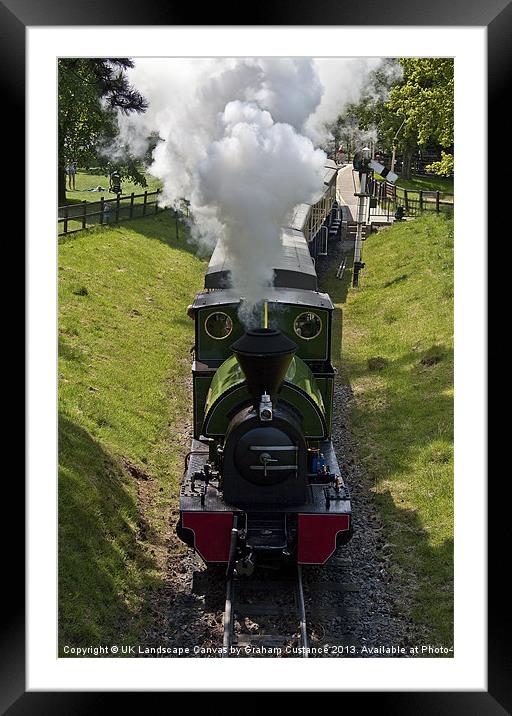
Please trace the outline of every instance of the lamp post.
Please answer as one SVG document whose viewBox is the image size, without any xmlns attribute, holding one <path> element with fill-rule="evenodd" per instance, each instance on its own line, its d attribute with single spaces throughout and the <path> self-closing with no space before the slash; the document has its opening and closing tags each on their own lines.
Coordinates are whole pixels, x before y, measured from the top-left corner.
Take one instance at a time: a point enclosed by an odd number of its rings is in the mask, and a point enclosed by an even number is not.
<svg viewBox="0 0 512 716">
<path fill-rule="evenodd" d="M 391 168 L 391 172 L 394 172 L 395 163 L 396 145 L 396 140 L 406 120 L 406 118 L 404 118 L 404 119 L 393 139 L 392 150 Z"/>
<path fill-rule="evenodd" d="M 368 174 L 371 170 L 369 165 L 370 153 L 369 147 L 364 147 L 361 151 L 361 159 L 358 163 L 358 168 L 360 176 L 360 186 L 359 191 L 354 195 L 358 197 L 357 218 L 357 225 L 354 249 L 353 280 L 353 286 L 357 287 L 359 283 L 359 271 L 364 268 L 364 264 L 361 259 L 362 253 L 363 229 L 366 223 L 367 213 L 367 199 L 369 195 L 367 192 L 367 182 Z"/>
</svg>

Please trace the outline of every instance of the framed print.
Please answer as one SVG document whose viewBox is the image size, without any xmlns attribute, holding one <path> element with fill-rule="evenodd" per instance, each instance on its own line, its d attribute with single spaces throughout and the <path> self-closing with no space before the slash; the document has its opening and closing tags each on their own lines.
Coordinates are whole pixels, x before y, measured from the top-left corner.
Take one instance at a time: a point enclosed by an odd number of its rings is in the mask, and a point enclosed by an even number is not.
<svg viewBox="0 0 512 716">
<path fill-rule="evenodd" d="M 120 3 L 77 5 L 0 0 L 2 79 L 9 114 L 12 188 L 27 187 L 15 218 L 20 227 L 25 213 L 27 240 L 27 481 L 8 479 L 8 505 L 26 505 L 26 542 L 10 539 L 1 671 L 3 713 L 54 711 L 86 713 L 100 709 L 105 692 L 192 691 L 349 691 L 400 712 L 502 714 L 511 708 L 503 625 L 507 609 L 497 570 L 488 559 L 502 545 L 504 517 L 494 480 L 486 482 L 486 159 L 502 151 L 484 137 L 500 137 L 496 108 L 502 105 L 510 57 L 511 8 L 507 2 L 410 4 L 367 8 L 354 2 L 251 7 L 248 17 L 206 6 L 198 24 L 185 9 L 150 0 L 140 9 Z M 257 632 L 256 597 L 247 598 L 245 627 L 233 627 L 237 596 L 230 579 L 253 572 L 256 554 L 274 549 L 296 561 L 290 602 L 300 618 L 291 653 L 234 652 L 224 660 L 226 646 L 247 644 Z M 367 412 L 359 416 L 358 441 L 372 428 L 371 448 L 353 446 L 356 464 L 390 460 L 381 483 L 344 493 L 343 469 L 356 481 L 348 457 L 339 462 L 333 447 L 336 430 L 349 443 L 347 410 L 338 406 L 333 345 L 365 334 L 358 321 L 364 310 L 387 325 L 368 355 L 354 352 L 349 383 Z M 408 246 L 424 210 L 455 220 L 455 286 L 443 277 L 439 295 L 455 303 L 455 313 L 448 314 L 415 284 L 408 252 L 396 258 L 392 275 L 377 274 L 377 263 Z M 321 143 L 315 125 L 301 132 L 333 85 L 343 87 L 353 113 L 371 72 L 387 81 L 386 102 L 403 102 L 385 135 L 340 123 L 338 104 Z M 424 72 L 414 58 L 436 58 L 432 86 L 446 72 L 455 98 L 410 109 L 413 95 L 394 91 L 393 72 Z M 356 640 L 354 652 L 342 641 L 339 614 L 331 614 L 336 646 L 328 641 L 322 621 L 304 624 L 307 610 L 327 605 L 321 586 L 330 583 L 334 593 L 344 592 L 359 625 L 342 634 Z M 407 115 L 432 114 L 438 139 L 444 110 L 455 117 L 455 142 L 444 139 L 437 154 L 406 149 Z M 352 534 L 352 510 L 367 538 L 356 537 L 349 553 L 380 567 L 353 569 L 361 597 L 321 567 Z M 335 232 L 346 239 L 352 230 L 355 252 L 320 289 L 316 282 Z M 273 228 L 290 227 L 282 242 L 294 250 L 266 272 L 272 240 L 256 251 L 250 237 Z M 362 295 L 396 291 L 389 305 L 339 307 L 350 289 Z M 409 162 L 422 177 L 435 165 L 452 162 L 435 186 L 406 183 Z M 427 466 L 413 500 L 405 486 L 408 462 L 422 459 Z M 76 78 L 87 88 L 101 84 L 101 94 L 77 117 Z M 398 325 L 410 344 L 402 364 L 384 340 Z M 431 618 L 437 625 L 421 639 L 411 616 L 393 633 L 401 600 L 422 626 Z M 383 252 L 374 258 L 362 229 L 364 211 L 374 221 Z M 425 227 L 443 265 L 450 263 L 448 238 Z M 408 327 L 429 310 L 437 310 L 422 343 Z M 441 373 L 455 332 L 455 376 Z M 271 366 L 259 342 L 266 332 L 277 342 Z M 455 468 L 446 429 L 455 400 Z M 439 474 L 454 475 L 455 492 L 444 493 L 434 480 Z M 384 243 L 387 227 L 397 222 L 404 241 Z M 390 595 L 390 604 L 373 619 L 364 612 Z M 63 140 L 62 109 L 76 121 Z M 207 260 L 221 234 L 226 245 L 216 259 Z M 327 644 L 331 650 L 312 659 L 311 645 Z M 279 513 L 288 479 L 291 509 Z M 425 442 L 416 434 L 418 414 L 427 426 Z M 83 256 L 77 250 L 81 236 L 93 236 Z M 401 436 L 385 444 L 383 424 Z M 171 398 L 172 411 L 164 421 L 161 404 Z M 403 373 L 417 371 L 405 394 Z M 312 190 L 321 171 L 323 195 Z M 169 519 L 178 526 L 171 533 L 160 526 Z M 228 291 L 242 289 L 240 307 Z M 394 519 L 402 525 L 400 534 L 388 528 Z M 310 207 L 300 226 L 299 206 Z M 301 231 L 309 242 L 301 255 Z M 26 122 L 25 151 L 19 134 Z M 426 380 L 434 393 L 420 393 Z M 173 298 L 161 288 L 173 284 Z"/>
</svg>

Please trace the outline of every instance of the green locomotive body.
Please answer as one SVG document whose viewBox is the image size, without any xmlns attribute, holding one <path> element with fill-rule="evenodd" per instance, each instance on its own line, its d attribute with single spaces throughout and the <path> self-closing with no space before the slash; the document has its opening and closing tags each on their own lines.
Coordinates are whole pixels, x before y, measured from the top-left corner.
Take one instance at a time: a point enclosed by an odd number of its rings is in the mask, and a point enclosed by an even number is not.
<svg viewBox="0 0 512 716">
<path fill-rule="evenodd" d="M 318 291 L 315 256 L 327 253 L 329 236 L 337 238 L 340 226 L 339 210 L 335 202 L 336 166 L 328 163 L 325 174 L 325 192 L 317 204 L 297 206 L 289 226 L 283 229 L 281 253 L 273 258 L 274 282 L 261 299 L 261 326 L 247 329 L 240 318 L 245 298 L 230 285 L 231 263 L 220 240 L 213 254 L 205 278 L 205 290 L 197 294 L 187 313 L 196 322 L 193 369 L 193 441 L 182 484 L 177 534 L 209 563 L 251 560 L 256 555 L 291 558 L 302 564 L 323 564 L 339 544 L 351 539 L 351 501 L 332 446 L 334 371 L 331 361 L 333 305 L 328 295 Z M 237 555 L 229 554 L 233 525 L 238 525 Z"/>
<path fill-rule="evenodd" d="M 333 307 L 327 294 L 286 289 L 269 289 L 267 293 L 268 309 L 268 325 L 295 340 L 297 351 L 285 378 L 282 393 L 292 401 L 296 399 L 304 410 L 305 430 L 310 438 L 327 439 L 331 434 L 334 370 L 330 360 L 332 315 Z M 192 306 L 195 315 L 196 329 L 196 354 L 192 369 L 193 380 L 194 426 L 194 436 L 198 441 L 201 435 L 212 437 L 222 434 L 231 406 L 248 397 L 243 374 L 230 349 L 231 344 L 243 335 L 244 328 L 237 316 L 240 300 L 233 302 L 233 291 L 220 290 L 215 292 L 198 294 Z M 221 338 L 215 338 L 208 334 L 208 321 L 214 320 L 219 313 L 227 316 L 231 322 L 232 331 Z M 302 337 L 297 333 L 310 325 L 319 327 L 316 335 Z"/>
</svg>

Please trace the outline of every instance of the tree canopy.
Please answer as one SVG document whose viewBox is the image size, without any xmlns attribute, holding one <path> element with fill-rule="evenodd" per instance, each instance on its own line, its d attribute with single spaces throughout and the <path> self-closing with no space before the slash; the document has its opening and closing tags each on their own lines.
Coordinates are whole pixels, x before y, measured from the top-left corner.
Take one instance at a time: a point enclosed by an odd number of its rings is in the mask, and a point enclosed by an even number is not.
<svg viewBox="0 0 512 716">
<path fill-rule="evenodd" d="M 415 136 L 418 145 L 424 146 L 430 141 L 446 148 L 453 145 L 454 98 L 454 69 L 453 58 L 405 58 L 400 60 L 404 73 L 403 82 L 392 87 L 386 105 L 389 111 L 405 118 L 405 129 Z"/>
<path fill-rule="evenodd" d="M 73 160 L 82 166 L 98 165 L 104 167 L 113 163 L 102 148 L 113 142 L 119 133 L 117 118 L 118 113 L 145 112 L 148 102 L 129 82 L 125 70 L 133 66 L 132 60 L 124 58 L 110 59 L 65 58 L 59 59 L 58 86 L 59 102 L 58 117 L 59 202 L 65 201 L 65 179 L 64 168 L 67 161 Z M 117 152 L 116 169 L 123 175 L 144 186 L 146 182 L 142 170 L 142 162 L 130 155 L 127 147 L 123 152 Z"/>
<path fill-rule="evenodd" d="M 349 106 L 337 120 L 335 135 L 351 149 L 355 139 L 362 141 L 371 135 L 379 144 L 380 148 L 390 151 L 394 143 L 404 156 L 404 169 L 415 148 L 434 144 L 443 149 L 441 161 L 429 165 L 429 170 L 435 173 L 447 175 L 453 173 L 454 64 L 451 58 L 403 58 L 399 60 L 387 59 L 371 75 L 359 101 Z"/>
</svg>

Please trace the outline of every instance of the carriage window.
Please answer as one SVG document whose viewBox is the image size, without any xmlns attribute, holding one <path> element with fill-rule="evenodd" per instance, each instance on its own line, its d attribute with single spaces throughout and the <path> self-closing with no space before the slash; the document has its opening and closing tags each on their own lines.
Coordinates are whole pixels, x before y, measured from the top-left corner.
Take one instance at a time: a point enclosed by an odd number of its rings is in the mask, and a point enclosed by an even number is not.
<svg viewBox="0 0 512 716">
<path fill-rule="evenodd" d="M 217 312 L 209 315 L 205 322 L 205 328 L 206 332 L 210 337 L 218 340 L 227 338 L 231 333 L 233 329 L 233 323 L 231 318 L 226 314 L 222 312 Z"/>
<path fill-rule="evenodd" d="M 306 340 L 312 339 L 318 336 L 322 329 L 322 324 L 321 320 L 317 314 L 310 312 L 303 312 L 294 320 L 294 330 L 297 335 Z"/>
</svg>

